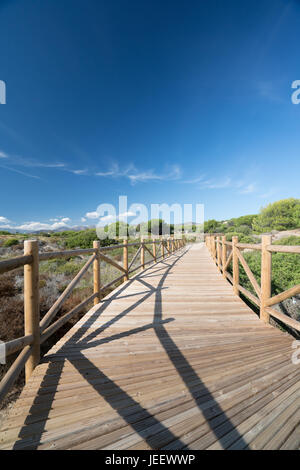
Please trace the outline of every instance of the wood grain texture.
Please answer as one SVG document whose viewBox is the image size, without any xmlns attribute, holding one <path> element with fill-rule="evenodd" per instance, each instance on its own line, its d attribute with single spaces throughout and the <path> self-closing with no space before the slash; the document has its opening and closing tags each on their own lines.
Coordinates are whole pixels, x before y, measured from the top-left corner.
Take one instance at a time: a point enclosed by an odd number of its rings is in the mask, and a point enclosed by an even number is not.
<svg viewBox="0 0 300 470">
<path fill-rule="evenodd" d="M 136 275 L 117 288 L 89 311 L 48 353 L 35 370 L 0 431 L 0 449 L 197 449 L 298 449 L 300 445 L 299 425 L 300 367 L 291 362 L 293 338 L 260 320 L 241 299 L 233 294 L 232 287 L 222 276 L 204 244 L 195 244 L 180 251 Z"/>
</svg>

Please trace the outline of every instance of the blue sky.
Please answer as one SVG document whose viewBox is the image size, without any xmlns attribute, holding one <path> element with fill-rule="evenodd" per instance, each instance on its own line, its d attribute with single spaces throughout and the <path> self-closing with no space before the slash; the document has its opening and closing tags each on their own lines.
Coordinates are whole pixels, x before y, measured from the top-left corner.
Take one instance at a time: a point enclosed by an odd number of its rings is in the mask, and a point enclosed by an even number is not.
<svg viewBox="0 0 300 470">
<path fill-rule="evenodd" d="M 208 1 L 63 0 L 11 0 L 0 2 L 0 79 L 6 83 L 6 104 L 0 104 L 0 222 L 2 226 L 29 227 L 32 222 L 50 228 L 59 225 L 95 224 L 95 220 L 86 215 L 94 212 L 100 203 L 117 204 L 119 195 L 128 195 L 128 203 L 180 203 L 205 203 L 205 218 L 223 219 L 256 212 L 267 203 L 283 198 L 299 196 L 300 105 L 291 104 L 292 82 L 300 78 L 299 46 L 300 42 L 300 2 L 293 0 L 212 0 Z"/>
</svg>

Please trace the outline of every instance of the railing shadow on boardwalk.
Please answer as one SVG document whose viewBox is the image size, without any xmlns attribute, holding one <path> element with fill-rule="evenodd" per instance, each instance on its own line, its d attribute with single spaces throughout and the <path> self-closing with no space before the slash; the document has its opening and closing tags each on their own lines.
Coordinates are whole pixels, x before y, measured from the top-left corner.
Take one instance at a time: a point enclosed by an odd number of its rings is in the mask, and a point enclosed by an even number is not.
<svg viewBox="0 0 300 470">
<path fill-rule="evenodd" d="M 215 416 L 219 417 L 218 424 L 226 422 L 227 426 L 226 433 L 230 432 L 234 434 L 235 440 L 244 440 L 238 432 L 182 353 L 164 327 L 164 324 L 173 321 L 173 318 L 162 319 L 161 294 L 166 279 L 171 270 L 186 251 L 161 262 L 165 266 L 154 271 L 164 271 L 156 289 L 144 280 L 153 274 L 153 270 L 149 273 L 150 268 L 133 278 L 110 297 L 101 302 L 101 306 L 86 321 L 90 326 L 106 310 L 107 306 L 117 298 L 126 297 L 126 289 L 132 282 L 138 281 L 149 290 L 132 295 L 146 294 L 144 296 L 111 320 L 85 337 L 80 342 L 80 338 L 87 330 L 83 328 L 76 332 L 76 346 L 81 346 L 74 360 L 67 350 L 73 342 L 72 337 L 65 343 L 59 351 L 61 361 L 51 362 L 51 354 L 45 360 L 49 361 L 48 367 L 25 422 L 14 445 L 13 449 L 37 449 L 42 442 L 42 436 L 46 429 L 46 425 L 57 390 L 58 385 L 65 361 L 68 360 L 101 397 L 106 400 L 124 421 L 124 426 L 128 425 L 153 449 L 159 449 L 160 435 L 165 443 L 172 443 L 175 449 L 189 448 L 154 416 L 98 368 L 83 354 L 84 350 L 130 335 L 153 328 L 161 344 L 199 409 L 203 414 L 216 437 L 222 445 L 223 435 L 218 426 L 214 426 L 210 420 Z M 153 323 L 102 339 L 93 341 L 98 335 L 153 295 L 155 296 Z M 105 433 L 97 423 L 89 427 L 93 439 Z M 76 442 L 76 435 L 72 441 L 73 445 L 80 441 L 80 430 L 77 431 L 79 437 Z M 45 395 L 45 387 L 50 393 L 46 392 L 47 400 L 41 400 Z M 34 422 L 34 432 L 29 428 Z M 41 410 L 42 403 L 45 403 L 45 409 Z M 246 442 L 241 446 L 246 448 Z M 209 401 L 209 407 L 205 406 Z"/>
</svg>

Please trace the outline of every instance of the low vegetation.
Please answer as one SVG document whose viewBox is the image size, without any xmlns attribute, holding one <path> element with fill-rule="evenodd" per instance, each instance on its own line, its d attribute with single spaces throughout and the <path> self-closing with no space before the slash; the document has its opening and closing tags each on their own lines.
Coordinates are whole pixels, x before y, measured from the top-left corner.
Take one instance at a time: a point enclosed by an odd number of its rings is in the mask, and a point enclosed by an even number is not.
<svg viewBox="0 0 300 470">
<path fill-rule="evenodd" d="M 204 231 L 207 233 L 223 233 L 227 235 L 228 239 L 234 235 L 238 235 L 241 239 L 250 236 L 254 237 L 266 232 L 277 231 L 283 231 L 296 229 L 300 229 L 300 199 L 291 198 L 278 201 L 268 205 L 261 209 L 260 213 L 258 214 L 247 215 L 227 220 L 219 221 L 212 219 L 209 220 L 204 223 Z"/>
</svg>

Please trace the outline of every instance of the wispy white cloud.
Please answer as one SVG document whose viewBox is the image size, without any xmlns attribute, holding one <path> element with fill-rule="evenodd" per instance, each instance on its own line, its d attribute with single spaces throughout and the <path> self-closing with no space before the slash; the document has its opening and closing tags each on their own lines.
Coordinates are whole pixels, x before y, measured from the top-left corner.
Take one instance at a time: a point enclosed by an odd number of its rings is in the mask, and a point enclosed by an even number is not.
<svg viewBox="0 0 300 470">
<path fill-rule="evenodd" d="M 126 178 L 133 184 L 138 182 L 157 181 L 178 180 L 181 176 L 181 168 L 177 165 L 173 165 L 167 168 L 164 172 L 160 173 L 154 172 L 156 171 L 152 169 L 142 170 L 137 169 L 133 163 L 124 169 L 121 169 L 118 164 L 114 164 L 109 170 L 94 173 L 96 176 L 118 178 Z"/>
<path fill-rule="evenodd" d="M 119 165 L 115 163 L 111 166 L 110 170 L 106 171 L 99 171 L 95 173 L 96 176 L 107 177 L 117 177 L 124 176 L 125 172 L 121 172 L 119 168 Z"/>
<path fill-rule="evenodd" d="M 234 185 L 232 181 L 229 177 L 222 179 L 206 179 L 202 176 L 189 180 L 183 182 L 186 183 L 191 184 L 195 184 L 201 189 L 220 189 L 227 188 L 235 186 Z"/>
<path fill-rule="evenodd" d="M 205 175 L 201 175 L 198 177 L 182 181 L 184 182 L 182 183 L 189 184 L 195 184 L 199 183 L 203 181 L 205 177 Z"/>
<path fill-rule="evenodd" d="M 249 194 L 255 192 L 256 188 L 256 185 L 253 183 L 251 183 L 249 184 L 242 189 L 240 190 L 240 194 Z"/>
<path fill-rule="evenodd" d="M 86 169 L 78 169 L 76 170 L 68 169 L 66 170 L 76 175 L 86 175 L 88 174 L 88 170 Z"/>
<path fill-rule="evenodd" d="M 135 184 L 139 182 L 178 180 L 181 176 L 181 168 L 177 165 L 173 165 L 165 168 L 165 171 L 161 173 L 156 172 L 154 169 L 138 169 L 133 163 L 124 168 L 121 168 L 118 163 L 113 164 L 110 169 L 103 171 L 94 171 L 84 168 L 75 169 L 63 162 L 40 162 L 34 159 L 15 155 L 9 155 L 5 152 L 1 150 L 0 153 L 0 158 L 8 159 L 10 166 L 6 169 L 34 178 L 41 178 L 38 176 L 30 174 L 20 169 L 21 168 L 36 168 L 55 169 L 69 172 L 77 176 L 83 175 L 116 178 L 125 178 L 129 180 L 131 184 Z"/>
<path fill-rule="evenodd" d="M 224 178 L 226 179 L 218 180 L 208 180 L 200 183 L 201 188 L 214 189 L 220 189 L 227 188 L 232 186 L 232 182 L 231 178 Z"/>
<path fill-rule="evenodd" d="M 237 180 L 233 178 L 226 177 L 219 179 L 215 178 L 205 179 L 205 175 L 201 175 L 192 179 L 183 181 L 183 183 L 194 184 L 201 189 L 205 190 L 206 189 L 210 190 L 231 189 L 235 190 L 239 192 L 239 194 L 248 194 L 252 193 L 256 191 L 256 183 L 242 180 Z"/>
<path fill-rule="evenodd" d="M 66 167 L 65 163 L 60 162 L 56 163 L 44 163 L 36 161 L 23 159 L 24 158 L 20 158 L 18 159 L 14 159 L 14 163 L 18 165 L 26 167 L 39 168 L 45 168 L 62 169 Z"/>
<path fill-rule="evenodd" d="M 0 223 L 3 224 L 1 223 L 9 224 L 10 222 L 10 220 L 3 216 L 0 216 Z"/>
<path fill-rule="evenodd" d="M 12 155 L 5 152 L 2 149 L 0 152 L 0 158 L 9 161 L 9 166 L 5 165 L 1 165 L 1 167 L 8 170 L 31 178 L 40 179 L 40 177 L 27 172 L 20 169 L 20 168 L 46 168 L 63 169 L 65 166 L 65 164 L 61 162 L 53 163 L 47 163 L 39 162 L 35 160 L 31 159 L 27 159 L 16 155 Z"/>
<path fill-rule="evenodd" d="M 28 177 L 35 179 L 40 179 L 40 177 L 32 174 L 30 174 L 21 170 L 19 170 L 15 168 L 9 167 L 6 165 L 0 165 L 1 168 L 17 173 L 22 175 Z"/>
</svg>

